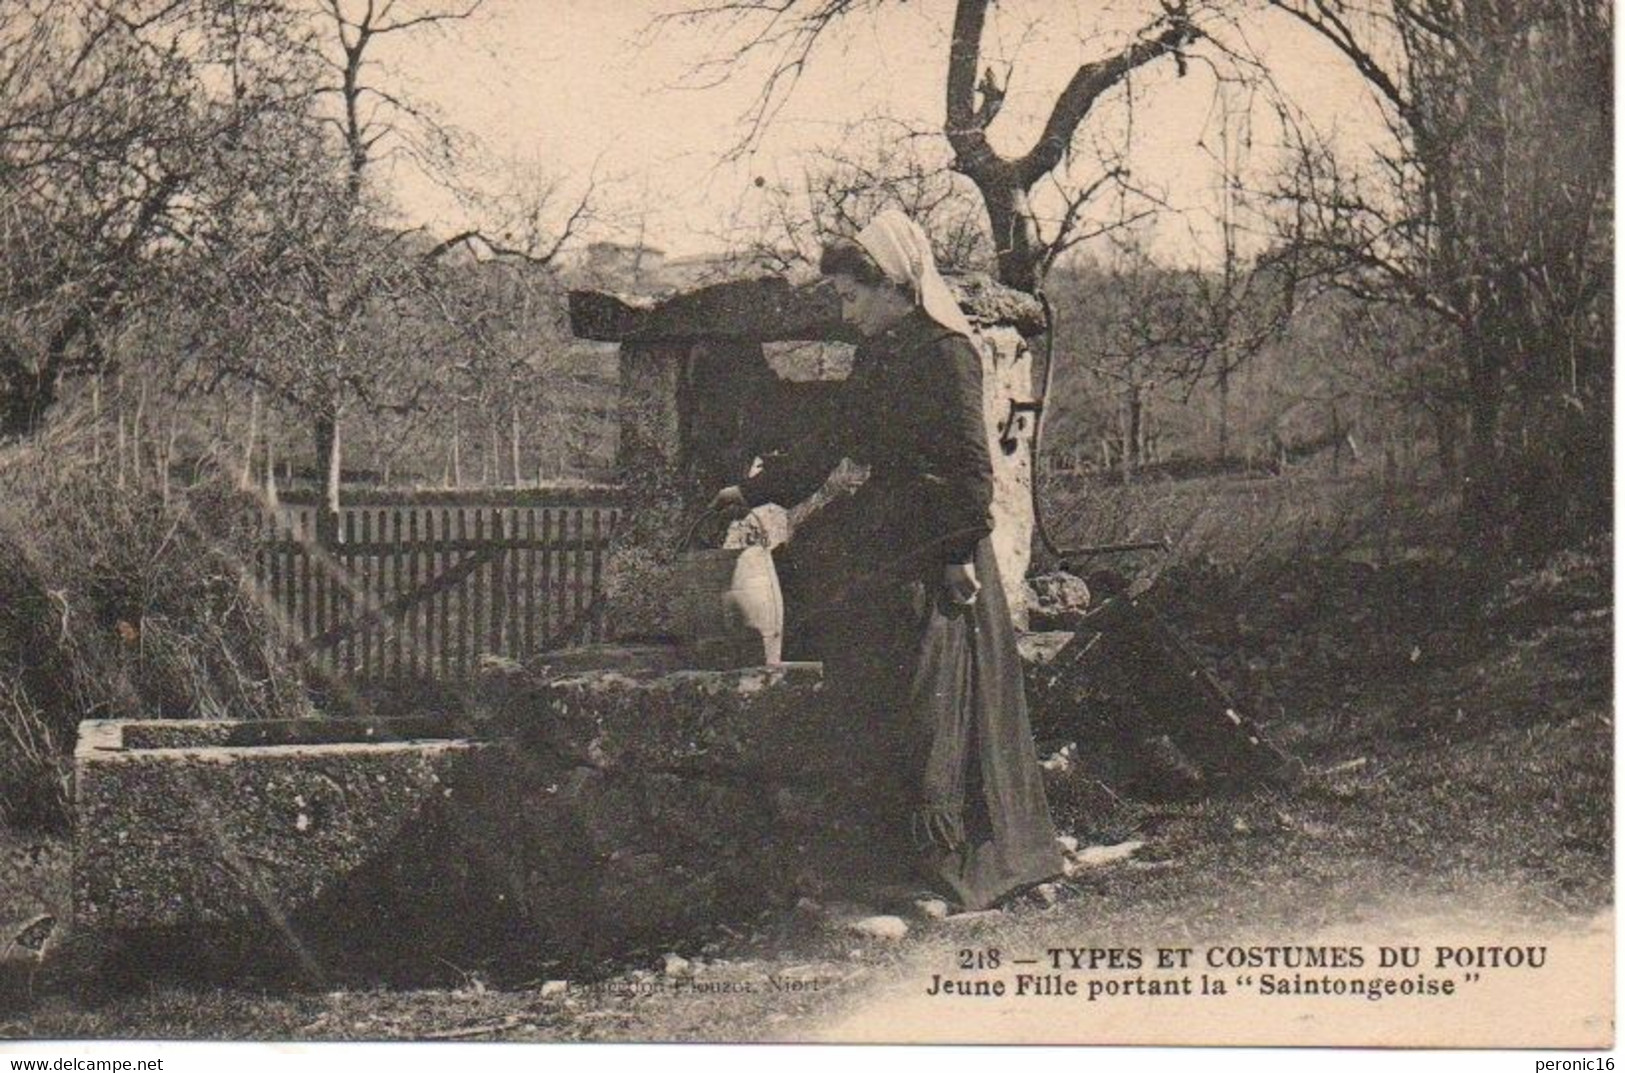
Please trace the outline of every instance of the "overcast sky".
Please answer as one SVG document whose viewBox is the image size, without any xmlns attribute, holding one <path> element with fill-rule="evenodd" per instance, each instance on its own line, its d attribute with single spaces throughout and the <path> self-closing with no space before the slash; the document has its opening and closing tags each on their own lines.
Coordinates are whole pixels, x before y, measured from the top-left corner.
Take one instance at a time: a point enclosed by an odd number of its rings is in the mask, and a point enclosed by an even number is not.
<svg viewBox="0 0 1625 1073">
<path fill-rule="evenodd" d="M 621 225 L 620 239 L 638 235 L 676 255 L 717 249 L 730 220 L 749 219 L 759 193 L 753 179 L 795 179 L 813 151 L 839 143 L 853 122 L 879 114 L 921 128 L 940 128 L 951 1 L 915 0 L 849 16 L 820 48 L 802 80 L 754 153 L 737 163 L 725 159 L 742 135 L 741 119 L 761 86 L 766 67 L 747 68 L 712 89 L 683 88 L 695 64 L 728 41 L 716 25 L 704 30 L 669 25 L 651 40 L 652 17 L 677 6 L 670 0 L 490 0 L 477 20 L 438 37 L 420 37 L 381 55 L 389 67 L 382 77 L 407 84 L 454 125 L 474 135 L 494 158 L 515 159 L 576 189 L 594 172 Z M 991 131 L 996 148 L 1017 152 L 1029 146 L 1055 93 L 1079 63 L 1098 57 L 1146 18 L 1144 4 L 1071 0 L 1006 0 L 996 6 L 983 56 L 1013 61 L 1015 73 L 1004 110 Z M 1139 182 L 1159 189 L 1190 215 L 1163 221 L 1156 240 L 1163 251 L 1194 258 L 1216 201 L 1217 166 L 1202 146 L 1216 147 L 1215 81 L 1200 64 L 1181 79 L 1165 60 L 1135 76 L 1130 159 Z M 1367 91 L 1330 51 L 1287 23 L 1260 19 L 1245 25 L 1249 43 L 1267 60 L 1281 87 L 1320 125 L 1334 127 L 1350 142 L 1369 142 L 1380 131 Z M 406 212 L 422 222 L 448 226 L 454 210 L 425 184 L 397 171 L 395 181 Z M 1098 109 L 1077 149 L 1087 170 L 1093 136 L 1122 142 L 1126 114 L 1120 93 L 1110 106 Z M 1255 178 L 1270 160 L 1274 124 L 1258 120 L 1249 157 Z"/>
</svg>

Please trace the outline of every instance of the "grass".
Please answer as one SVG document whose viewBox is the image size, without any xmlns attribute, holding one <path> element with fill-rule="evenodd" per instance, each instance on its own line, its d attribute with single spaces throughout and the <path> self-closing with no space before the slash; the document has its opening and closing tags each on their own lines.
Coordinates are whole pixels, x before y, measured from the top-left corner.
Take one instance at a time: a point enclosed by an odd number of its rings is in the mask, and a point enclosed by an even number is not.
<svg viewBox="0 0 1625 1073">
<path fill-rule="evenodd" d="M 394 1038 L 736 1040 L 797 1037 L 864 1004 L 924 964 L 942 965 L 966 942 L 1027 947 L 1236 938 L 1243 934 L 1298 935 L 1400 912 L 1547 928 L 1584 919 L 1612 903 L 1611 544 L 1603 538 L 1507 579 L 1484 575 L 1449 557 L 1422 553 L 1404 539 L 1438 523 L 1436 510 L 1374 507 L 1342 481 L 1308 481 L 1262 489 L 1226 483 L 1201 507 L 1196 483 L 1123 490 L 1095 531 L 1119 540 L 1135 534 L 1113 527 L 1190 503 L 1180 554 L 1161 565 L 1155 599 L 1311 773 L 1295 788 L 1180 803 L 1112 799 L 1074 774 L 1052 787 L 1059 819 L 1085 842 L 1145 841 L 1137 860 L 1070 880 L 1065 899 L 1045 912 L 1026 904 L 979 923 L 918 926 L 899 944 L 856 939 L 812 913 L 781 911 L 695 935 L 679 951 L 705 967 L 697 980 L 762 982 L 776 974 L 826 981 L 817 992 L 704 993 L 659 973 L 660 950 L 635 951 L 603 969 L 618 991 L 546 988 L 542 979 L 503 989 L 470 975 L 460 987 L 430 991 L 263 992 L 171 983 L 92 999 L 78 994 L 69 958 L 38 965 L 13 953 L 0 990 L 0 1033 L 13 1036 L 334 1039 Z M 59 837 L 0 839 L 9 863 L 0 876 L 0 930 L 45 910 L 66 918 L 66 846 Z"/>
<path fill-rule="evenodd" d="M 210 717 L 258 718 L 307 714 L 310 707 L 301 675 L 289 662 L 274 611 L 251 585 L 256 503 L 220 472 L 174 494 L 148 480 L 121 477 L 85 451 L 71 429 L 0 450 L 0 823 L 62 829 L 67 823 L 68 759 L 78 721 L 85 718 Z"/>
<path fill-rule="evenodd" d="M 1165 557 L 1143 556 L 1132 562 L 1152 575 L 1174 564 L 1201 564 L 1222 568 L 1238 583 L 1252 581 L 1253 571 L 1309 558 L 1333 558 L 1352 554 L 1371 561 L 1386 561 L 1404 553 L 1404 549 L 1448 544 L 1451 509 L 1450 499 L 1426 484 L 1395 484 L 1372 466 L 1350 466 L 1336 472 L 1323 460 L 1278 477 L 1242 474 L 1177 479 L 1150 478 L 1127 484 L 1083 477 L 1055 477 L 1044 483 L 1039 493 L 1048 528 L 1062 549 L 1150 540 L 1166 540 L 1171 550 Z"/>
</svg>

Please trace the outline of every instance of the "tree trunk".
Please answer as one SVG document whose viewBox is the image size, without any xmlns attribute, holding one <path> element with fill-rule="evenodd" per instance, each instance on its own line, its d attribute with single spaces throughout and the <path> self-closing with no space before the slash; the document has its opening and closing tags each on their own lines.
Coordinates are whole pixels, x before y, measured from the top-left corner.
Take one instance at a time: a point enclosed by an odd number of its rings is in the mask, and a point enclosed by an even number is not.
<svg viewBox="0 0 1625 1073">
<path fill-rule="evenodd" d="M 264 492 L 264 506 L 268 509 L 275 509 L 279 503 L 279 495 L 276 477 L 276 461 L 274 453 L 274 444 L 270 436 L 266 436 L 265 446 L 265 470 L 266 474 Z"/>
<path fill-rule="evenodd" d="M 252 392 L 248 429 L 245 442 L 243 462 L 239 480 L 239 488 L 244 489 L 251 488 L 253 483 L 253 459 L 256 447 L 258 431 L 259 393 L 257 389 Z"/>
<path fill-rule="evenodd" d="M 998 278 L 1001 283 L 1027 293 L 1035 293 L 1041 285 L 1041 252 L 1037 238 L 1036 228 L 1027 192 L 1019 188 L 1013 179 L 997 175 L 978 174 L 972 177 L 982 195 L 987 210 L 996 253 Z"/>
<path fill-rule="evenodd" d="M 142 443 L 147 391 L 146 385 L 143 381 L 139 389 L 136 408 L 132 422 L 130 451 L 131 471 L 138 482 L 141 478 Z"/>
<path fill-rule="evenodd" d="M 1453 408 L 1442 402 L 1428 408 L 1434 429 L 1435 448 L 1440 470 L 1447 487 L 1454 489 L 1460 487 L 1461 476 L 1460 453 L 1460 436 L 1461 432 L 1459 416 Z"/>
<path fill-rule="evenodd" d="M 1124 483 L 1128 483 L 1132 478 L 1139 459 L 1138 453 L 1140 410 L 1140 404 L 1138 386 L 1130 385 L 1125 392 L 1122 406 L 1119 410 L 1118 446 L 1120 467 Z"/>
<path fill-rule="evenodd" d="M 338 514 L 340 507 L 340 483 L 342 464 L 339 416 L 334 412 L 316 417 L 314 432 L 317 471 L 323 482 L 322 504 L 317 513 L 317 539 L 323 546 L 336 542 Z"/>
<path fill-rule="evenodd" d="M 1501 403 L 1501 384 L 1495 360 L 1488 352 L 1492 344 L 1468 338 L 1463 343 L 1469 368 L 1468 454 L 1464 473 L 1461 524 L 1470 544 L 1481 544 L 1492 537 L 1498 527 L 1505 490 L 1500 487 L 1499 431 Z"/>
<path fill-rule="evenodd" d="M 126 422 L 123 406 L 123 397 L 121 388 L 117 418 L 117 429 L 114 447 L 117 472 L 117 487 L 122 490 L 126 484 L 125 469 L 127 444 Z"/>
<path fill-rule="evenodd" d="M 1469 396 L 1467 406 L 1467 480 L 1478 478 L 1493 478 L 1500 453 L 1501 393 L 1500 378 L 1487 360 L 1475 359 L 1469 383 Z"/>
<path fill-rule="evenodd" d="M 460 418 L 455 412 L 453 418 L 453 430 L 450 448 L 451 484 L 452 488 L 461 488 L 463 483 L 461 455 L 461 435 Z"/>
<path fill-rule="evenodd" d="M 1136 469 L 1144 465 L 1144 402 L 1141 390 L 1137 384 L 1130 389 L 1128 400 L 1128 424 L 1126 432 L 1125 454 L 1130 457 Z"/>
<path fill-rule="evenodd" d="M 1150 407 L 1145 396 L 1141 394 L 1137 408 L 1137 463 L 1141 469 L 1153 462 L 1151 448 L 1153 436 Z"/>
<path fill-rule="evenodd" d="M 510 402 L 510 443 L 511 451 L 510 456 L 511 482 L 514 487 L 518 487 L 521 483 L 521 431 L 517 401 Z"/>
<path fill-rule="evenodd" d="M 1330 419 L 1333 454 L 1333 476 L 1340 475 L 1343 460 L 1344 436 L 1339 413 L 1335 404 L 1330 407 Z M 1392 468 L 1392 452 L 1385 437 L 1386 464 Z"/>
<path fill-rule="evenodd" d="M 172 413 L 169 415 L 167 436 L 158 462 L 161 497 L 162 502 L 167 505 L 170 499 L 171 485 L 171 470 L 178 429 L 176 416 Z"/>
<path fill-rule="evenodd" d="M 957 0 L 945 82 L 944 134 L 954 153 L 951 169 L 970 178 L 980 193 L 989 218 L 1001 283 L 1034 294 L 1043 282 L 1045 252 L 1028 198 L 1032 189 L 1063 165 L 1075 134 L 1100 99 L 1137 69 L 1198 39 L 1198 32 L 1179 5 L 1168 4 L 1156 33 L 1151 28 L 1116 54 L 1080 65 L 1054 99 L 1041 135 L 1029 151 L 1018 157 L 1002 156 L 988 140 L 988 128 L 998 115 L 1009 84 L 1000 85 L 991 69 L 983 70 L 981 45 L 992 0 Z M 1076 224 L 1074 205 L 1054 240 L 1064 240 L 1067 228 Z M 1087 198 L 1093 190 L 1084 190 L 1079 196 Z"/>
<path fill-rule="evenodd" d="M 102 376 L 99 372 L 92 382 L 92 395 L 93 423 L 94 434 L 92 439 L 93 461 L 99 468 L 102 459 L 102 429 L 101 425 L 102 407 Z"/>
</svg>

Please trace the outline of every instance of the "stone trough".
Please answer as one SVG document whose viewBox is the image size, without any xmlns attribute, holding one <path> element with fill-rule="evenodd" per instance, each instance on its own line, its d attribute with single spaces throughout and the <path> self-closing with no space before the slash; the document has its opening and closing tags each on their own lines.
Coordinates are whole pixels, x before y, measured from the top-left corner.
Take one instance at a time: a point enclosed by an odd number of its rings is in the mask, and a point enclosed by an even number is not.
<svg viewBox="0 0 1625 1073">
<path fill-rule="evenodd" d="M 122 929 L 240 921 L 257 910 L 286 917 L 313 903 L 403 834 L 427 809 L 452 795 L 459 769 L 468 767 L 487 745 L 450 734 L 442 721 L 419 719 L 392 725 L 383 721 L 89 721 L 81 724 L 76 755 L 75 917 L 82 926 Z"/>
<path fill-rule="evenodd" d="M 579 653 L 533 666 L 503 665 L 486 670 L 467 718 L 278 721 L 90 721 L 82 724 L 76 759 L 75 920 L 85 932 L 162 941 L 204 935 L 246 938 L 260 960 L 275 953 L 324 978 L 353 966 L 390 972 L 448 962 L 459 965 L 602 956 L 641 942 L 670 941 L 704 922 L 738 917 L 817 889 L 841 868 L 829 862 L 845 831 L 862 844 L 851 810 L 856 758 L 868 753 L 861 734 L 822 704 L 822 673 L 817 663 L 725 671 L 674 670 L 670 652 L 622 648 Z"/>
</svg>

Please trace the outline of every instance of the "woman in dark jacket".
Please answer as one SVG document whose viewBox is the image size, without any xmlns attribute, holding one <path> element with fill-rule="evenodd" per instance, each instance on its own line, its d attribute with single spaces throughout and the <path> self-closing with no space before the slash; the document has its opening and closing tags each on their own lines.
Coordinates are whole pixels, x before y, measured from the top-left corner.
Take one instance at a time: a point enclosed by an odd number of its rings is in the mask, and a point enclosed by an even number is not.
<svg viewBox="0 0 1625 1073">
<path fill-rule="evenodd" d="M 870 468 L 865 482 L 819 530 L 826 536 L 818 621 L 827 687 L 836 704 L 879 723 L 900 807 L 897 819 L 932 878 L 971 911 L 1060 872 L 1061 862 L 1032 741 L 1014 632 L 990 541 L 992 479 L 979 358 L 970 339 L 970 326 L 942 280 L 923 231 L 899 212 L 882 212 L 856 239 L 827 247 L 820 267 L 840 294 L 843 318 L 865 337 L 842 388 L 835 423 L 716 498 L 717 506 L 793 505 L 817 490 L 843 456 Z"/>
</svg>

